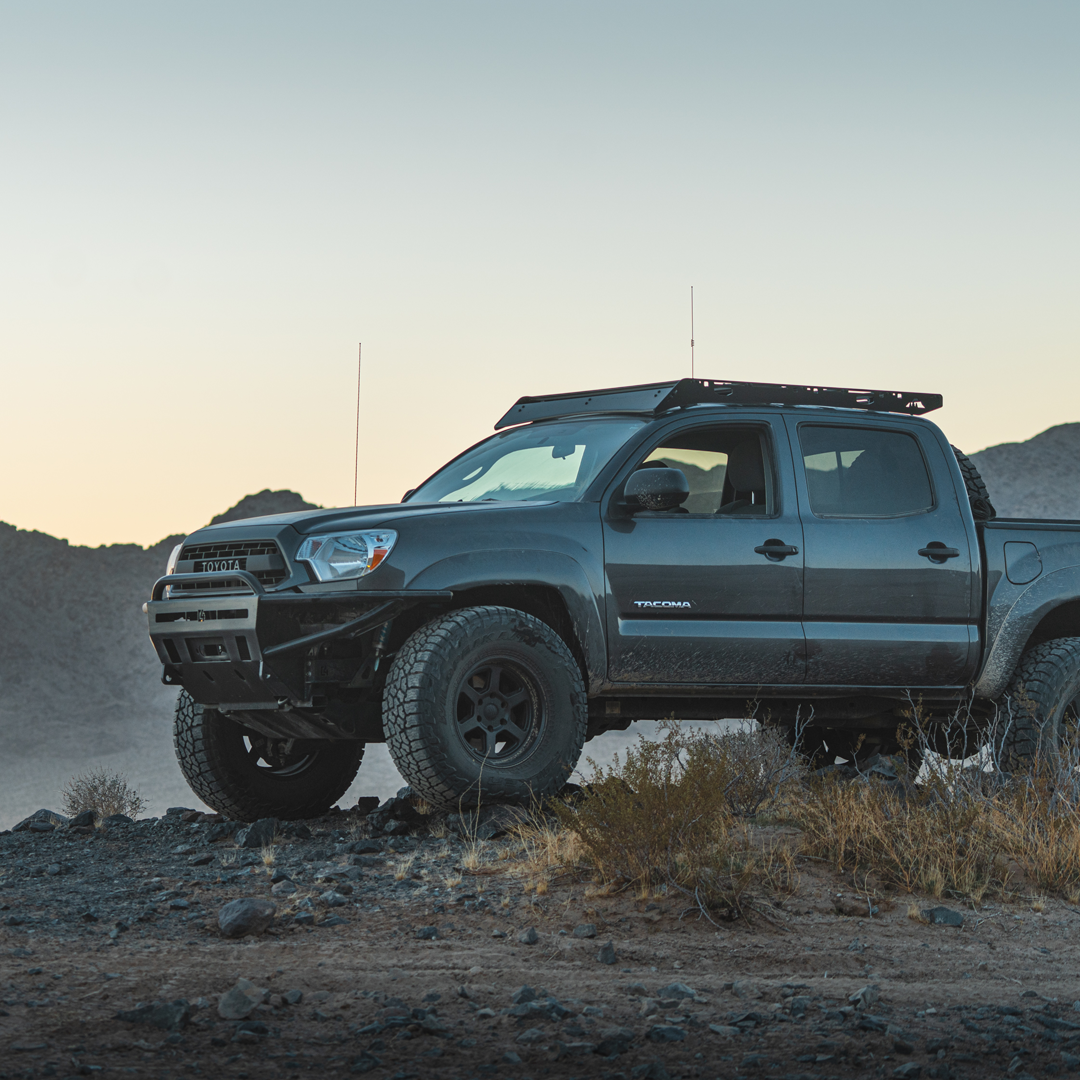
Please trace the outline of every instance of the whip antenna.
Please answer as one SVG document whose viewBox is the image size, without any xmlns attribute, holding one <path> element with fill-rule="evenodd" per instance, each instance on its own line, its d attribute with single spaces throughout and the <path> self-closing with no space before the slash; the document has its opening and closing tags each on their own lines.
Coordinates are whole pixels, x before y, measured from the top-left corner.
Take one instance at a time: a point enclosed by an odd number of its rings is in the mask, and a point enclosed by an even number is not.
<svg viewBox="0 0 1080 1080">
<path fill-rule="evenodd" d="M 694 337 L 694 312 L 693 285 L 690 288 L 690 310 L 691 332 L 690 346 L 691 350 L 691 378 L 694 378 L 694 348 L 695 344 Z"/>
<path fill-rule="evenodd" d="M 354 494 L 353 505 L 357 506 L 358 472 L 359 439 L 360 395 L 360 384 L 362 353 L 362 343 L 358 343 L 358 350 L 357 396 L 356 415 L 356 434 L 354 464 Z"/>
</svg>

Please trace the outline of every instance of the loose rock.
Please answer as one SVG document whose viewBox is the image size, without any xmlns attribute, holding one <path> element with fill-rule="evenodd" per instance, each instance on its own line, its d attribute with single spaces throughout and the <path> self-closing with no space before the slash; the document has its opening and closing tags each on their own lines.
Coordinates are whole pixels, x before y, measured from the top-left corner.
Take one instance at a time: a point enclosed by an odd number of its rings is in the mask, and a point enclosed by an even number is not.
<svg viewBox="0 0 1080 1080">
<path fill-rule="evenodd" d="M 261 1004 L 268 998 L 268 991 L 259 988 L 247 979 L 239 979 L 234 987 L 221 996 L 218 1006 L 218 1014 L 225 1020 L 242 1020 L 246 1018 L 253 1012 L 257 1005 Z"/>
<path fill-rule="evenodd" d="M 941 925 L 957 927 L 964 926 L 964 916 L 956 911 L 943 906 L 939 906 L 925 910 L 921 913 L 931 925 Z"/>
<path fill-rule="evenodd" d="M 610 941 L 602 946 L 597 955 L 597 959 L 599 963 L 607 965 L 614 965 L 617 961 L 617 955 L 612 941 Z"/>
<path fill-rule="evenodd" d="M 220 910 L 218 920 L 219 928 L 224 936 L 233 938 L 262 933 L 273 923 L 276 912 L 276 905 L 269 900 L 251 897 L 238 899 L 225 904 Z"/>
<path fill-rule="evenodd" d="M 273 845 L 278 829 L 279 821 L 275 818 L 266 818 L 258 820 L 251 825 L 240 829 L 236 834 L 236 842 L 239 847 L 250 849 L 259 849 Z"/>
<path fill-rule="evenodd" d="M 186 999 L 179 999 L 171 1003 L 146 1005 L 135 1009 L 117 1013 L 117 1019 L 132 1023 L 150 1025 L 166 1031 L 177 1031 L 187 1024 L 191 1014 L 191 1009 Z"/>
</svg>

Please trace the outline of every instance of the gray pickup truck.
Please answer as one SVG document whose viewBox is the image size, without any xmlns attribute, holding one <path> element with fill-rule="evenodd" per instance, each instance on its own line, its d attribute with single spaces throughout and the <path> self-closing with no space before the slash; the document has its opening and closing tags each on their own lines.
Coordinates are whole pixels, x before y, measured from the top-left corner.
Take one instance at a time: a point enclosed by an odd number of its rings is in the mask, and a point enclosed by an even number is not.
<svg viewBox="0 0 1080 1080">
<path fill-rule="evenodd" d="M 572 772 L 587 738 L 639 719 L 701 719 L 754 713 L 800 737 L 807 749 L 847 758 L 896 748 L 898 728 L 915 702 L 941 752 L 961 753 L 946 722 L 962 711 L 967 752 L 1003 711 L 1009 715 L 1007 752 L 1014 761 L 1057 746 L 1076 722 L 1080 684 L 1080 522 L 999 519 L 972 464 L 922 414 L 940 406 L 937 395 L 685 379 L 673 382 L 518 400 L 488 439 L 464 451 L 396 504 L 302 512 L 208 526 L 178 545 L 147 606 L 150 633 L 168 684 L 179 687 L 174 741 L 182 771 L 204 802 L 235 818 L 318 814 L 342 795 L 358 771 L 365 743 L 385 741 L 401 773 L 419 795 L 441 807 L 479 798 L 524 799 L 556 793 Z"/>
</svg>

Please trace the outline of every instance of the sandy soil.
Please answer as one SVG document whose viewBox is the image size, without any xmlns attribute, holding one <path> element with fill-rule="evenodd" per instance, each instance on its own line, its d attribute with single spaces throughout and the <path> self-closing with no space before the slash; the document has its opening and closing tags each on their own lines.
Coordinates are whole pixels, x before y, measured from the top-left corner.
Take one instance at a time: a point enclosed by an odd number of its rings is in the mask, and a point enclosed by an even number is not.
<svg viewBox="0 0 1080 1080">
<path fill-rule="evenodd" d="M 882 904 L 877 917 L 838 914 L 866 908 L 849 883 L 803 858 L 798 892 L 749 921 L 713 925 L 672 897 L 590 896 L 590 882 L 567 875 L 541 897 L 526 892 L 522 868 L 498 857 L 505 840 L 480 845 L 489 872 L 473 876 L 463 869 L 465 845 L 452 839 L 380 841 L 381 852 L 363 857 L 345 853 L 364 826 L 343 814 L 314 825 L 314 837 L 279 842 L 272 870 L 295 881 L 300 892 L 280 903 L 280 922 L 260 936 L 228 941 L 217 931 L 216 912 L 238 896 L 271 897 L 271 874 L 255 854 L 206 839 L 209 826 L 163 823 L 100 830 L 89 836 L 11 834 L 0 839 L 0 1077 L 88 1075 L 252 1077 L 367 1072 L 373 1077 L 652 1077 L 1043 1076 L 1080 1066 L 1078 912 L 1060 903 L 952 907 L 966 916 L 962 928 L 926 925 L 908 917 L 909 897 Z M 182 998 L 193 1005 L 190 1022 L 173 1032 L 116 1018 L 137 1005 Z M 217 1002 L 241 978 L 268 994 L 245 1022 L 222 1019 Z M 316 926 L 289 922 L 296 897 L 313 897 Z M 327 909 L 318 898 L 327 888 L 349 893 L 343 906 Z M 514 994 L 525 984 L 540 1002 L 515 1007 Z M 617 956 L 610 966 L 597 958 L 609 940 Z M 519 933 L 536 929 L 537 943 L 521 944 Z M 595 938 L 574 935 L 584 923 L 596 927 Z M 677 1001 L 676 982 L 695 992 Z M 299 990 L 300 1003 L 287 1005 L 284 994 Z M 189 862 L 208 854 L 213 860 L 195 869 Z M 869 985 L 863 1003 L 850 998 Z"/>
</svg>

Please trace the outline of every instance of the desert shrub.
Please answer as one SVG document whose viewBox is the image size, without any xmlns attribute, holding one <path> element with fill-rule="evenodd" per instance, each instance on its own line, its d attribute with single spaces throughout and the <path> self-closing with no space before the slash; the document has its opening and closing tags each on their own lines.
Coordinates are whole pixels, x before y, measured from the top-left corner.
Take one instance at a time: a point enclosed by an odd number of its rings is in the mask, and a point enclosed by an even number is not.
<svg viewBox="0 0 1080 1080">
<path fill-rule="evenodd" d="M 641 740 L 605 770 L 596 766 L 579 803 L 556 808 L 560 824 L 578 838 L 582 854 L 606 883 L 632 885 L 644 896 L 655 890 L 673 889 L 687 896 L 704 911 L 744 912 L 743 897 L 752 886 L 767 877 L 774 883 L 783 877 L 783 867 L 791 865 L 772 850 L 757 845 L 737 815 L 759 808 L 795 776 L 796 768 L 776 769 L 778 738 L 773 732 L 729 732 L 713 734 L 669 724 L 661 741 Z M 790 750 L 785 750 L 785 761 L 794 760 Z"/>
<path fill-rule="evenodd" d="M 871 874 L 884 884 L 938 896 L 945 893 L 979 898 L 999 880 L 997 843 L 991 804 L 936 779 L 917 788 L 892 785 L 875 780 L 844 782 L 825 776 L 810 783 L 792 808 L 792 816 L 803 832 L 804 852 L 829 860 L 838 871 L 849 871 L 857 878 Z"/>
<path fill-rule="evenodd" d="M 137 790 L 130 786 L 122 774 L 109 772 L 103 768 L 90 770 L 70 779 L 62 792 L 63 805 L 66 815 L 73 816 L 88 810 L 93 810 L 101 817 L 107 817 L 113 814 L 124 814 L 134 819 L 145 807 L 145 803 Z"/>
<path fill-rule="evenodd" d="M 1002 752 L 1011 718 L 1005 714 L 974 733 L 969 719 L 959 714 L 950 721 L 950 744 L 972 754 L 966 761 L 939 757 L 931 752 L 931 732 L 916 706 L 910 717 L 910 740 L 918 744 L 929 764 L 917 786 L 906 776 L 895 786 L 868 777 L 851 783 L 817 776 L 792 803 L 791 818 L 803 831 L 806 852 L 828 859 L 839 870 L 874 874 L 880 881 L 912 891 L 980 898 L 988 892 L 1007 893 L 1024 879 L 1043 890 L 1080 900 L 1080 750 L 1070 740 L 1010 773 Z"/>
</svg>

